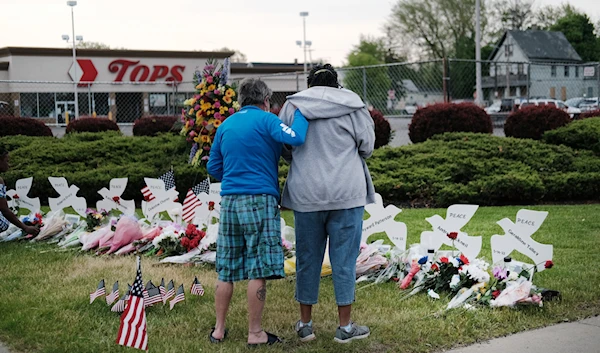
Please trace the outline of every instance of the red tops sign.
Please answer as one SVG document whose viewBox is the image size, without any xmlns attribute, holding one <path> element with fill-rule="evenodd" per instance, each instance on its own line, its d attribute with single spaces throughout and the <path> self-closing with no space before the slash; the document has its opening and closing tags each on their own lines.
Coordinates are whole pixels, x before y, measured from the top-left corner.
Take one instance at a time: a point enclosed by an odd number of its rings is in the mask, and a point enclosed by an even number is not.
<svg viewBox="0 0 600 353">
<path fill-rule="evenodd" d="M 113 82 L 122 82 L 124 77 L 128 74 L 129 81 L 134 82 L 154 82 L 157 80 L 173 81 L 180 82 L 183 80 L 182 73 L 186 67 L 184 66 L 176 65 L 170 68 L 164 65 L 153 65 L 152 71 L 147 65 L 139 65 L 140 61 L 134 61 L 123 59 L 118 59 L 111 62 L 108 68 L 111 73 L 117 73 L 117 76 Z"/>
</svg>

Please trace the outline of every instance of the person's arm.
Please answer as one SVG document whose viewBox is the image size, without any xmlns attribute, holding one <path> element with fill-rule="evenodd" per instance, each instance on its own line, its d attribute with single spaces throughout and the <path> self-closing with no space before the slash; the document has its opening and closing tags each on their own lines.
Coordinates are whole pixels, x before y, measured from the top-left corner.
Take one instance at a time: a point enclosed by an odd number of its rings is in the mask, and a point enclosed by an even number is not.
<svg viewBox="0 0 600 353">
<path fill-rule="evenodd" d="M 286 101 L 283 106 L 279 114 L 279 119 L 285 124 L 289 126 L 293 124 L 293 116 L 296 109 L 290 102 L 291 101 Z M 292 146 L 287 144 L 282 144 L 281 157 L 290 165 L 292 161 L 292 150 L 293 150 Z"/>
<path fill-rule="evenodd" d="M 284 123 L 278 118 L 275 115 L 270 122 L 269 130 L 270 128 L 270 133 L 274 140 L 286 144 L 294 146 L 298 146 L 303 144 L 305 140 L 308 127 L 308 121 L 297 108 L 294 113 L 293 125 L 290 127 Z"/>
<path fill-rule="evenodd" d="M 221 130 L 217 130 L 217 132 L 210 151 L 210 155 L 209 160 L 207 166 L 207 172 L 212 176 L 219 181 L 221 181 L 223 177 L 223 158 L 220 149 L 221 134 Z"/>
<path fill-rule="evenodd" d="M 366 108 L 362 108 L 355 113 L 359 115 L 358 121 L 361 122 L 355 127 L 360 131 L 356 131 L 356 141 L 358 149 L 359 154 L 363 159 L 369 158 L 372 154 L 374 149 L 375 139 L 374 122 Z"/>
<path fill-rule="evenodd" d="M 22 223 L 19 219 L 10 209 L 6 200 L 5 187 L 4 183 L 2 179 L 0 179 L 0 211 L 2 214 L 8 221 L 24 231 L 28 234 L 38 235 L 39 229 L 33 226 L 28 226 Z"/>
</svg>

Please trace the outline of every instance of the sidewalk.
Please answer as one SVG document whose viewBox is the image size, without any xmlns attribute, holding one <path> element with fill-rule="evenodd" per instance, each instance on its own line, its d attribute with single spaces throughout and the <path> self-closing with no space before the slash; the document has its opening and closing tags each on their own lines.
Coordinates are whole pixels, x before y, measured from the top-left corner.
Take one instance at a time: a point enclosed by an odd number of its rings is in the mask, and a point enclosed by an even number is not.
<svg viewBox="0 0 600 353">
<path fill-rule="evenodd" d="M 7 346 L 4 346 L 0 341 L 0 353 L 10 353 L 6 347 Z"/>
<path fill-rule="evenodd" d="M 559 324 L 539 329 L 519 333 L 509 336 L 492 340 L 487 342 L 447 351 L 445 353 L 474 353 L 478 352 L 493 353 L 504 353 L 508 351 L 512 351 L 522 353 L 570 353 L 574 352 L 581 353 L 600 353 L 600 316 L 596 316 L 588 319 L 576 322 Z"/>
</svg>

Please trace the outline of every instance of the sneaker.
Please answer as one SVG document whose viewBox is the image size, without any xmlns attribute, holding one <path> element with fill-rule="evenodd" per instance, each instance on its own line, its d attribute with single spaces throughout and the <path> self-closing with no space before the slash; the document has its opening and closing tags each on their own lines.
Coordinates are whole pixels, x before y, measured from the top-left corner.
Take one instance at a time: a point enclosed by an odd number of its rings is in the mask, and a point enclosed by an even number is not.
<svg viewBox="0 0 600 353">
<path fill-rule="evenodd" d="M 313 329 L 312 325 L 301 325 L 301 321 L 299 320 L 296 324 L 295 328 L 301 342 L 307 342 L 316 339 L 316 337 L 313 331 Z"/>
<path fill-rule="evenodd" d="M 359 326 L 352 322 L 352 328 L 350 332 L 347 331 L 340 327 L 337 328 L 334 340 L 339 343 L 348 343 L 353 340 L 364 339 L 370 335 L 370 329 L 366 326 Z"/>
</svg>

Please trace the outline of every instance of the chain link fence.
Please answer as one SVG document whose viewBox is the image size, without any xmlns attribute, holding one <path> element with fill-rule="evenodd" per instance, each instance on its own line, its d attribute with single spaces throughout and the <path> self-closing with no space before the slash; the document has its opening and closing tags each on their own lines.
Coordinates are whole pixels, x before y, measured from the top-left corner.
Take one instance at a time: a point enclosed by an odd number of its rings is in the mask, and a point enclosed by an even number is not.
<svg viewBox="0 0 600 353">
<path fill-rule="evenodd" d="M 475 97 L 476 71 L 476 62 L 472 60 L 449 59 L 443 60 L 423 61 L 338 69 L 339 82 L 342 86 L 355 92 L 370 106 L 382 111 L 386 117 L 411 117 L 419 107 L 441 102 L 473 102 Z M 571 63 L 506 62 L 481 61 L 482 73 L 483 103 L 487 111 L 500 127 L 507 114 L 525 104 L 551 104 L 567 110 L 574 115 L 587 110 L 597 109 L 600 86 L 600 63 L 575 64 Z M 192 81 L 176 83 L 170 82 L 136 83 L 132 82 L 100 82 L 80 83 L 77 90 L 79 116 L 94 116 L 109 117 L 120 124 L 130 124 L 140 117 L 160 115 L 179 116 L 185 100 L 194 94 L 194 86 Z M 66 111 L 71 118 L 75 114 L 74 83 L 67 82 L 0 81 L 0 116 L 18 116 L 38 118 L 49 124 L 66 124 Z M 306 75 L 301 72 L 263 75 L 253 74 L 231 76 L 232 84 L 238 84 L 246 77 L 258 77 L 264 80 L 274 93 L 271 101 L 275 109 L 284 103 L 288 95 L 306 89 Z"/>
<path fill-rule="evenodd" d="M 0 116 L 12 116 L 37 118 L 49 125 L 66 125 L 67 116 L 71 119 L 76 115 L 76 104 L 80 117 L 87 116 L 93 116 L 109 118 L 120 124 L 132 124 L 135 120 L 145 116 L 179 116 L 183 107 L 183 102 L 194 94 L 194 82 L 155 82 L 149 83 L 125 82 L 121 83 L 109 82 L 81 82 L 77 88 L 77 105 L 75 99 L 74 86 L 73 82 L 12 81 L 0 81 Z"/>
</svg>

